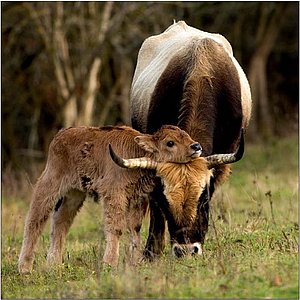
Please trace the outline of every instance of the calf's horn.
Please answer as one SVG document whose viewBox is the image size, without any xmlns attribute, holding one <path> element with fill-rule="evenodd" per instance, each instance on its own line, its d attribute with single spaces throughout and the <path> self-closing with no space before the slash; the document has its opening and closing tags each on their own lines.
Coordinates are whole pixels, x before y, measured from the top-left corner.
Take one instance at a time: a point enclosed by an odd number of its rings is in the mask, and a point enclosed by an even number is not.
<svg viewBox="0 0 300 300">
<path fill-rule="evenodd" d="M 124 159 L 118 156 L 114 151 L 110 143 L 109 145 L 109 152 L 112 159 L 117 165 L 123 168 L 136 169 L 136 168 L 147 169 L 157 169 L 158 164 L 157 162 L 152 160 L 149 158 L 145 157 L 128 159 Z"/>
<path fill-rule="evenodd" d="M 238 161 L 243 157 L 244 151 L 244 137 L 243 128 L 241 131 L 239 147 L 235 153 L 225 154 L 217 154 L 205 157 L 205 158 L 208 163 L 208 168 L 210 169 L 219 165 L 233 163 Z"/>
</svg>

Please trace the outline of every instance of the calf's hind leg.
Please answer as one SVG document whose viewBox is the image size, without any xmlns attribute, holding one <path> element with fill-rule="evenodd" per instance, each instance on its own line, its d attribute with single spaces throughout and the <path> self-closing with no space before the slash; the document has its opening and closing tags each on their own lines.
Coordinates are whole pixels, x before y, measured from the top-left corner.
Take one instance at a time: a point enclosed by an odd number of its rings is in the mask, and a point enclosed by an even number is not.
<svg viewBox="0 0 300 300">
<path fill-rule="evenodd" d="M 31 272 L 34 258 L 34 252 L 38 239 L 55 204 L 55 201 L 59 198 L 60 181 L 52 179 L 56 177 L 48 178 L 44 172 L 39 179 L 35 187 L 29 211 L 27 215 L 25 225 L 23 242 L 19 258 L 18 268 L 20 273 L 27 273 Z"/>
<path fill-rule="evenodd" d="M 63 197 L 59 200 L 55 207 L 52 219 L 51 234 L 51 239 L 50 246 L 47 257 L 47 264 L 58 264 L 62 263 L 62 256 L 66 236 L 70 228 L 77 213 L 82 206 L 85 199 L 85 194 L 79 191 L 75 190 L 71 190 Z"/>
</svg>

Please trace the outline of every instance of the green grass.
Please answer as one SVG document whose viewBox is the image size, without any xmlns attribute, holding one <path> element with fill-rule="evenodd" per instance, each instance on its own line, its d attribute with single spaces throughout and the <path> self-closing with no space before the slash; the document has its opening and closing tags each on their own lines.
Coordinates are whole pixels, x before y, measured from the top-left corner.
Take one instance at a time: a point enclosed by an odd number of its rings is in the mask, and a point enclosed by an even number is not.
<svg viewBox="0 0 300 300">
<path fill-rule="evenodd" d="M 119 266 L 115 270 L 102 266 L 101 261 L 104 250 L 104 237 L 101 217 L 101 206 L 88 201 L 75 220 L 67 240 L 63 265 L 50 269 L 46 267 L 45 258 L 49 241 L 49 224 L 44 232 L 38 247 L 32 275 L 20 276 L 17 270 L 17 261 L 21 245 L 23 226 L 29 203 L 27 199 L 9 197 L 8 193 L 3 193 L 2 208 L 2 298 L 224 298 L 285 298 L 298 299 L 298 142 L 295 137 L 276 141 L 266 145 L 248 145 L 243 160 L 235 165 L 230 180 L 218 190 L 212 202 L 210 226 L 202 257 L 177 259 L 170 257 L 168 246 L 162 258 L 152 263 L 145 262 L 135 268 L 126 262 L 127 249 L 125 245 L 127 237 L 123 237 Z M 147 223 L 142 229 L 144 243 L 147 235 Z"/>
</svg>

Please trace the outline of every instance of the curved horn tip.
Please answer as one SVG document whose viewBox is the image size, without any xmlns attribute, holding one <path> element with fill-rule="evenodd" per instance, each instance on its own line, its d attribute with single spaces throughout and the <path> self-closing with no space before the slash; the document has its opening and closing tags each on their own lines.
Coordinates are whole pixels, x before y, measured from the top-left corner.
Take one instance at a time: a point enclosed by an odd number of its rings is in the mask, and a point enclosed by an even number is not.
<svg viewBox="0 0 300 300">
<path fill-rule="evenodd" d="M 127 168 L 127 167 L 124 162 L 124 160 L 117 155 L 114 151 L 110 143 L 109 144 L 109 152 L 112 160 L 118 165 L 123 168 Z"/>
<path fill-rule="evenodd" d="M 242 127 L 241 131 L 239 145 L 236 151 L 236 152 L 229 154 L 217 154 L 208 156 L 206 159 L 208 163 L 208 168 L 210 169 L 216 166 L 224 164 L 234 163 L 238 161 L 243 157 L 244 151 L 244 131 Z"/>
</svg>

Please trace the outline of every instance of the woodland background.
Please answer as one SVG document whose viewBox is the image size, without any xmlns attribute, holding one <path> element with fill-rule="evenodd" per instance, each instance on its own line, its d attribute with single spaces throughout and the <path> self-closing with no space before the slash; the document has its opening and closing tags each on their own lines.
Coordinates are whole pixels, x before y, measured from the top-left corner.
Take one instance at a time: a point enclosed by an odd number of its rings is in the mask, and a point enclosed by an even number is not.
<svg viewBox="0 0 300 300">
<path fill-rule="evenodd" d="M 293 299 L 299 299 L 298 242 L 299 238 L 298 209 L 299 138 L 298 134 L 299 78 L 299 2 L 245 2 L 1 2 L 2 38 L 2 178 L 1 275 L 1 299 L 57 299 L 164 298 Z M 50 235 L 50 221 L 37 248 L 35 270 L 30 276 L 19 276 L 17 265 L 23 237 L 24 224 L 35 181 L 43 169 L 50 141 L 60 128 L 73 125 L 129 124 L 129 92 L 139 48 L 146 37 L 160 33 L 173 23 L 173 19 L 186 21 L 188 25 L 210 32 L 222 33 L 230 42 L 236 57 L 248 76 L 253 96 L 253 116 L 247 133 L 244 159 L 234 165 L 231 179 L 217 190 L 211 204 L 210 224 L 203 255 L 196 259 L 174 259 L 169 254 L 171 250 L 167 245 L 164 255 L 157 262 L 147 263 L 134 267 L 128 266 L 128 237 L 124 233 L 120 249 L 120 265 L 115 271 L 102 266 L 105 242 L 101 206 L 87 200 L 76 218 L 68 236 L 62 265 L 49 270 L 45 261 Z M 142 226 L 142 239 L 145 244 L 148 235 L 149 217 Z"/>
<path fill-rule="evenodd" d="M 225 36 L 232 45 L 235 56 L 247 74 L 251 86 L 254 105 L 252 119 L 248 133 L 248 141 L 268 140 L 298 133 L 299 65 L 299 2 L 283 2 L 2 2 L 2 168 L 16 170 L 27 168 L 35 160 L 44 161 L 49 144 L 55 133 L 62 127 L 78 125 L 130 124 L 129 113 L 129 93 L 139 48 L 146 37 L 163 32 L 175 20 L 185 20 L 188 25 L 210 32 L 216 32 Z"/>
</svg>

